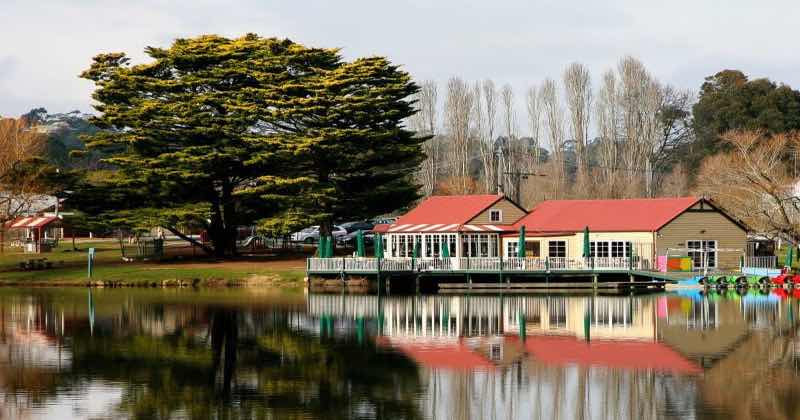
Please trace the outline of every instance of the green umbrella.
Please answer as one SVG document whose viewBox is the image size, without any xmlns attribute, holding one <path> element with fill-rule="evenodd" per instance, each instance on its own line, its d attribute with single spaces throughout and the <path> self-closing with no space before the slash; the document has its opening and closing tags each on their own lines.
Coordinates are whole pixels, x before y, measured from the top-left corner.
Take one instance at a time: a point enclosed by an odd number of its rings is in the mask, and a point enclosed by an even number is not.
<svg viewBox="0 0 800 420">
<path fill-rule="evenodd" d="M 376 234 L 374 240 L 375 241 L 374 246 L 374 254 L 376 258 L 384 258 L 383 242 L 382 237 L 380 234 Z"/>
<path fill-rule="evenodd" d="M 415 258 L 419 258 L 420 256 L 421 251 L 420 248 L 420 242 L 415 240 L 413 251 L 413 257 Z"/>
<path fill-rule="evenodd" d="M 519 234 L 518 242 L 517 257 L 521 258 L 525 258 L 526 254 L 525 239 L 525 227 L 524 225 L 520 227 Z"/>
<path fill-rule="evenodd" d="M 443 241 L 445 242 L 442 242 L 441 254 L 441 258 L 450 258 L 449 244 L 447 241 Z"/>
<path fill-rule="evenodd" d="M 333 236 L 328 236 L 325 241 L 326 249 L 325 253 L 327 258 L 331 258 L 334 256 L 333 243 Z"/>
<path fill-rule="evenodd" d="M 359 229 L 356 235 L 356 255 L 359 257 L 366 257 L 363 231 Z"/>
<path fill-rule="evenodd" d="M 788 244 L 788 248 L 785 261 L 785 266 L 787 267 L 791 267 L 793 262 L 793 246 L 792 244 Z"/>
<path fill-rule="evenodd" d="M 321 235 L 319 239 L 318 249 L 317 250 L 317 254 L 319 258 L 325 258 L 325 252 L 326 250 L 325 245 L 325 241 L 326 237 Z"/>
<path fill-rule="evenodd" d="M 583 246 L 583 258 L 587 258 L 591 257 L 590 245 L 589 232 L 589 228 L 587 225 L 584 229 Z"/>
</svg>

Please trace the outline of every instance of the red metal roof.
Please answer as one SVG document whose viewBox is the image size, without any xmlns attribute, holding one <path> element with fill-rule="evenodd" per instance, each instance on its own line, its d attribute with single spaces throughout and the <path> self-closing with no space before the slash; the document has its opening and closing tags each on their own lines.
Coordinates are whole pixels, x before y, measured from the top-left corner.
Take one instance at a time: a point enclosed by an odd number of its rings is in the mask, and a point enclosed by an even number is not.
<svg viewBox="0 0 800 420">
<path fill-rule="evenodd" d="M 650 341 L 603 340 L 586 342 L 573 337 L 545 336 L 531 336 L 526 338 L 524 345 L 529 355 L 542 363 L 558 365 L 571 364 L 587 366 L 600 366 L 620 369 L 643 370 L 651 369 L 657 371 L 670 372 L 693 375 L 702 373 L 701 367 L 689 360 L 673 349 L 662 343 Z M 519 339 L 516 337 L 507 337 L 511 340 Z"/>
<path fill-rule="evenodd" d="M 47 217 L 43 216 L 31 216 L 29 217 L 20 217 L 5 223 L 5 227 L 9 229 L 36 228 L 43 227 L 55 221 L 60 220 L 58 217 L 52 216 Z"/>
<path fill-rule="evenodd" d="M 430 342 L 431 343 L 406 341 L 394 342 L 390 338 L 376 338 L 379 345 L 390 347 L 401 352 L 421 366 L 428 368 L 455 370 L 487 370 L 496 367 L 487 358 L 471 349 L 460 341 L 444 343 Z"/>
<path fill-rule="evenodd" d="M 386 224 L 378 224 L 373 227 L 372 232 L 377 233 L 383 233 L 387 232 L 389 228 L 392 225 Z"/>
<path fill-rule="evenodd" d="M 580 232 L 587 226 L 591 231 L 646 232 L 656 231 L 702 199 L 695 197 L 674 198 L 597 200 L 555 200 L 542 202 L 527 215 L 515 224 L 515 229 L 523 225 L 531 232 Z"/>
<path fill-rule="evenodd" d="M 453 196 L 430 196 L 423 201 L 415 208 L 399 218 L 395 225 L 441 224 L 445 225 L 454 224 L 465 224 L 482 212 L 505 197 L 498 195 L 457 195 Z"/>
</svg>

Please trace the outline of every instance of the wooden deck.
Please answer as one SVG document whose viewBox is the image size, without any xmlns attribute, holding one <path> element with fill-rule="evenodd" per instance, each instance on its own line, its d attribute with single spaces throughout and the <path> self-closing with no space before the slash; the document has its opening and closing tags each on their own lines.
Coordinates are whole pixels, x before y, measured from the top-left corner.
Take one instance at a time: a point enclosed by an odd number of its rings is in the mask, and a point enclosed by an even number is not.
<svg viewBox="0 0 800 420">
<path fill-rule="evenodd" d="M 691 273 L 667 273 L 658 272 L 653 269 L 651 261 L 641 258 L 472 258 L 383 258 L 335 257 L 337 258 L 308 258 L 306 270 L 309 275 L 388 275 L 397 274 L 423 276 L 463 276 L 469 274 L 482 274 L 518 277 L 546 277 L 550 276 L 567 277 L 590 277 L 596 274 L 634 275 L 640 277 L 670 282 L 685 278 L 691 277 Z"/>
</svg>

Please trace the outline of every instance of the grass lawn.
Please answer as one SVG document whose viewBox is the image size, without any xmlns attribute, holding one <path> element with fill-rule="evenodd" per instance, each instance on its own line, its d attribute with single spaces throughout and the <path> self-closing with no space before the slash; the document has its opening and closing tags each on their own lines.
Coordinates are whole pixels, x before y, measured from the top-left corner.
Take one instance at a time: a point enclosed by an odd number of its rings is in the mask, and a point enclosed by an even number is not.
<svg viewBox="0 0 800 420">
<path fill-rule="evenodd" d="M 55 285 L 86 284 L 89 280 L 87 276 L 87 249 L 94 246 L 96 255 L 92 281 L 121 282 L 130 284 L 159 283 L 163 281 L 176 280 L 203 285 L 222 285 L 232 283 L 251 285 L 259 284 L 282 287 L 300 287 L 305 274 L 305 259 L 300 255 L 291 258 L 260 256 L 221 261 L 187 255 L 174 255 L 182 253 L 168 247 L 165 261 L 155 262 L 123 262 L 118 243 L 112 241 L 82 242 L 78 244 L 79 251 L 73 251 L 71 243 L 65 242 L 52 252 L 37 255 L 6 251 L 0 258 L 0 285 Z M 54 264 L 52 269 L 24 271 L 20 268 L 19 263 L 38 258 L 45 258 Z"/>
</svg>

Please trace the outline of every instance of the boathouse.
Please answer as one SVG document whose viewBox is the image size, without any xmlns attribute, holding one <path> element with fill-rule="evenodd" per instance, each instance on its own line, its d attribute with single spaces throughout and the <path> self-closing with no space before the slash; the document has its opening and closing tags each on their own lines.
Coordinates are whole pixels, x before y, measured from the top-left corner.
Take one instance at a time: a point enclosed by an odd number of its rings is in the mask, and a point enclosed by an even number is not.
<svg viewBox="0 0 800 420">
<path fill-rule="evenodd" d="M 663 269 L 668 256 L 687 256 L 691 261 L 691 269 L 732 269 L 738 267 L 746 246 L 746 227 L 704 197 L 601 200 L 554 200 L 542 202 L 515 224 L 511 232 L 503 235 L 504 256 L 516 256 L 519 239 L 518 230 L 524 225 L 526 231 L 525 242 L 527 256 L 547 258 L 573 258 L 582 257 L 587 228 L 589 233 L 590 257 L 611 260 L 633 258 L 642 269 Z"/>
<path fill-rule="evenodd" d="M 738 268 L 746 247 L 746 228 L 708 200 L 696 197 L 611 200 L 547 200 L 528 212 L 508 198 L 500 195 L 431 196 L 392 224 L 375 226 L 381 240 L 373 258 L 362 253 L 352 257 L 315 257 L 307 259 L 307 273 L 316 276 L 374 276 L 411 277 L 418 289 L 420 277 L 464 279 L 466 283 L 434 281 L 440 289 L 466 285 L 470 288 L 516 287 L 533 288 L 555 284 L 550 279 L 575 278 L 578 282 L 558 282 L 559 287 L 584 287 L 587 279 L 596 287 L 663 287 L 665 281 L 675 281 L 672 275 L 658 272 L 707 270 L 722 271 Z M 676 269 L 672 266 L 677 260 L 680 266 Z M 524 253 L 517 248 L 524 243 Z"/>
<path fill-rule="evenodd" d="M 502 234 L 511 232 L 515 229 L 514 224 L 527 214 L 523 208 L 506 197 L 499 195 L 462 195 L 460 196 L 432 196 L 425 199 L 418 206 L 401 217 L 393 225 L 378 225 L 375 230 L 380 233 L 384 233 L 387 258 L 409 258 L 413 256 L 415 244 L 419 244 L 420 258 L 440 258 L 445 251 L 450 257 L 500 257 L 500 239 Z M 449 249 L 443 251 L 444 246 Z"/>
</svg>

